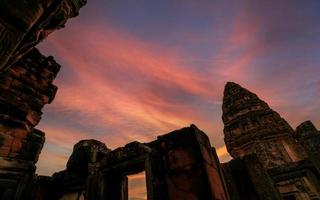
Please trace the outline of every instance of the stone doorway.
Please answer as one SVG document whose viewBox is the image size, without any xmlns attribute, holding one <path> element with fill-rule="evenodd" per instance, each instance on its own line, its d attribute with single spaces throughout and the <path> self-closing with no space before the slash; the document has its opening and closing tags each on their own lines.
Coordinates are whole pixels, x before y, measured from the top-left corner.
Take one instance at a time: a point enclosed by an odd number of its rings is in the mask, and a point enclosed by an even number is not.
<svg viewBox="0 0 320 200">
<path fill-rule="evenodd" d="M 104 181 L 103 192 L 104 199 L 109 200 L 133 200 L 134 191 L 132 191 L 132 184 L 134 179 L 140 179 L 144 184 L 145 195 L 145 199 L 150 199 L 150 193 L 151 187 L 147 187 L 147 180 L 150 176 L 150 172 L 149 168 L 150 164 L 149 159 L 150 148 L 140 143 L 133 143 L 123 148 L 118 149 L 120 150 L 115 150 L 110 158 L 105 158 L 106 166 L 102 170 L 103 177 Z M 117 155 L 122 155 L 118 157 Z M 111 163 L 114 162 L 114 164 Z"/>
</svg>

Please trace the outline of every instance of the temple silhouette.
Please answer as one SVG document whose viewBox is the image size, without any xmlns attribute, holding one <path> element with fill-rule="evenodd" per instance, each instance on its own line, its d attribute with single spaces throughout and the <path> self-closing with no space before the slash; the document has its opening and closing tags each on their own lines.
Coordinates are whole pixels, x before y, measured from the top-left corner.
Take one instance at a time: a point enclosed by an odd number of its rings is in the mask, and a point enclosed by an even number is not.
<svg viewBox="0 0 320 200">
<path fill-rule="evenodd" d="M 79 141 L 74 147 L 65 169 L 50 176 L 40 176 L 35 173 L 38 158 L 45 141 L 45 133 L 35 128 L 41 119 L 43 105 L 53 102 L 58 87 L 52 84 L 61 67 L 51 56 L 46 57 L 34 47 L 54 31 L 63 28 L 68 19 L 77 16 L 81 7 L 86 4 L 86 0 L 45 0 L 19 1 L 5 0 L 0 2 L 0 200 L 123 200 L 128 200 L 128 176 L 144 171 L 146 175 L 147 196 L 149 200 L 315 200 L 320 199 L 320 133 L 311 121 L 302 122 L 295 130 L 276 112 L 255 94 L 235 83 L 229 81 L 225 87 L 222 107 L 225 143 L 232 158 L 229 162 L 221 163 L 206 134 L 194 125 L 159 136 L 156 140 L 148 143 L 132 142 L 122 147 L 111 150 L 104 143 L 92 139 Z"/>
</svg>

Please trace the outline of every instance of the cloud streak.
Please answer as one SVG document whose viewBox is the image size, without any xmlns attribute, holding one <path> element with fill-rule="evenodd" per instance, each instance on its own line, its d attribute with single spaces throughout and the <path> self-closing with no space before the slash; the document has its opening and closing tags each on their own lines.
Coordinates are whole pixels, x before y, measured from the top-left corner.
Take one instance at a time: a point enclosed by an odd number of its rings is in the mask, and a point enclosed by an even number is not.
<svg viewBox="0 0 320 200">
<path fill-rule="evenodd" d="M 105 15 L 103 1 L 92 1 L 80 16 L 69 24 L 68 28 L 54 34 L 40 46 L 42 51 L 53 55 L 62 66 L 61 72 L 55 83 L 59 88 L 55 101 L 44 109 L 44 116 L 38 128 L 45 130 L 47 141 L 38 164 L 38 174 L 49 174 L 63 169 L 75 143 L 81 139 L 94 138 L 105 142 L 109 148 L 116 148 L 134 140 L 145 142 L 154 140 L 157 136 L 194 123 L 208 134 L 212 144 L 216 147 L 220 160 L 224 162 L 230 159 L 223 142 L 223 125 L 221 119 L 221 103 L 225 81 L 236 81 L 256 93 L 289 121 L 294 127 L 304 120 L 312 119 L 319 128 L 320 124 L 319 112 L 320 78 L 320 47 L 316 45 L 320 41 L 316 10 L 318 4 L 310 8 L 295 1 L 291 4 L 272 1 L 246 1 L 240 4 L 234 1 L 228 3 L 205 1 L 201 4 L 197 1 L 195 10 L 191 8 L 195 1 L 188 1 L 188 5 L 180 6 L 176 1 L 174 7 L 143 2 L 146 8 L 140 7 L 120 5 L 118 1 L 110 0 L 108 4 L 108 11 Z M 153 12 L 167 14 L 153 19 L 146 19 L 147 13 Z M 211 8 L 217 11 L 211 13 Z M 139 186 L 137 190 L 142 195 Z"/>
<path fill-rule="evenodd" d="M 97 28 L 79 26 L 79 30 L 90 30 L 81 32 L 87 37 L 96 39 L 76 45 L 78 38 L 70 38 L 73 34 L 65 36 L 57 36 L 49 40 L 48 44 L 55 52 L 57 57 L 68 66 L 68 72 L 59 77 L 56 84 L 60 86 L 56 99 L 53 104 L 49 106 L 45 112 L 50 113 L 41 123 L 40 127 L 48 133 L 47 138 L 49 142 L 65 147 L 74 144 L 77 140 L 92 137 L 102 140 L 109 146 L 114 148 L 135 140 L 143 142 L 154 140 L 156 136 L 198 121 L 206 127 L 212 127 L 211 123 L 205 120 L 207 116 L 201 113 L 201 109 L 197 109 L 196 105 L 207 104 L 213 104 L 213 99 L 218 97 L 213 88 L 213 83 L 195 70 L 186 70 L 176 61 L 181 59 L 175 51 L 161 50 L 157 47 L 126 35 L 114 28 L 110 30 L 101 30 L 96 32 Z M 78 46 L 75 52 L 71 50 L 74 46 Z M 83 133 L 83 129 L 87 129 L 88 133 Z M 61 129 L 53 128 L 56 126 Z M 190 104 L 190 100 L 194 105 Z M 60 117 L 65 119 L 58 119 Z"/>
</svg>

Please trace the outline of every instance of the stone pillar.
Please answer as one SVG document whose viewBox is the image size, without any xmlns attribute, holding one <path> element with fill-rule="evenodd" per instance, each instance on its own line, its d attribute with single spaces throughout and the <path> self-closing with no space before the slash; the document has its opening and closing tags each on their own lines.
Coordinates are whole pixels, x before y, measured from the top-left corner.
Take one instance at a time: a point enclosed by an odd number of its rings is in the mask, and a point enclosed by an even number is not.
<svg viewBox="0 0 320 200">
<path fill-rule="evenodd" d="M 157 187 L 160 186 L 160 190 L 164 190 L 163 186 L 165 186 L 167 196 L 163 197 L 163 199 L 174 200 L 210 200 L 215 199 L 224 200 L 228 199 L 224 186 L 223 179 L 220 177 L 218 168 L 219 162 L 214 158 L 208 137 L 194 125 L 191 125 L 190 127 L 175 131 L 165 135 L 158 137 L 158 139 L 154 144 L 153 149 L 160 155 L 161 159 L 151 163 L 156 165 L 151 173 L 153 177 L 161 177 L 160 182 L 155 182 L 153 185 L 153 191 L 157 191 Z M 164 167 L 161 170 L 156 168 L 160 166 Z M 155 196 L 150 199 L 161 199 Z"/>
<path fill-rule="evenodd" d="M 282 199 L 273 181 L 267 172 L 261 164 L 258 159 L 256 155 L 247 155 L 242 158 L 233 159 L 233 160 L 223 165 L 223 170 L 224 174 L 231 200 L 280 200 Z"/>
<path fill-rule="evenodd" d="M 150 144 L 154 147 L 149 155 L 146 160 L 146 166 L 145 168 L 147 189 L 148 193 L 148 198 L 151 200 L 166 200 L 170 197 L 168 197 L 166 179 L 165 164 L 163 160 L 163 155 L 157 150 L 161 148 L 160 147 L 158 141 L 155 141 Z"/>
<path fill-rule="evenodd" d="M 98 166 L 91 166 L 91 173 L 88 177 L 87 184 L 86 189 L 87 187 L 86 196 L 86 200 L 104 200 L 106 199 L 104 195 L 106 185 L 105 180 L 105 176 L 104 178 L 103 174 L 99 173 L 98 168 Z"/>
</svg>

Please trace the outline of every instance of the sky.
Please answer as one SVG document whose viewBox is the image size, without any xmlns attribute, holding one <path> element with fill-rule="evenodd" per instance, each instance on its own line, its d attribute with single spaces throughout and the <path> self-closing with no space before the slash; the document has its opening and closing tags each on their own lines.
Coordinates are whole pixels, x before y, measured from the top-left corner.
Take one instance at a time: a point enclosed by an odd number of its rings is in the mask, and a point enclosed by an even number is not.
<svg viewBox="0 0 320 200">
<path fill-rule="evenodd" d="M 68 21 L 65 28 L 55 32 L 38 46 L 43 54 L 53 56 L 62 67 L 54 84 L 59 87 L 55 100 L 45 107 L 42 120 L 37 127 L 46 133 L 46 142 L 37 165 L 39 174 L 49 175 L 56 171 L 63 170 L 74 145 L 78 140 L 91 138 L 103 141 L 109 148 L 113 149 L 135 140 L 142 142 L 153 141 L 158 136 L 194 123 L 209 136 L 212 145 L 216 147 L 221 163 L 230 159 L 223 142 L 222 103 L 224 85 L 228 81 L 234 81 L 254 92 L 287 120 L 293 128 L 306 120 L 311 120 L 320 129 L 320 103 L 319 99 L 320 93 L 320 0 L 303 1 L 299 0 L 169 0 L 88 0 L 88 4 L 81 10 L 79 16 Z"/>
</svg>

